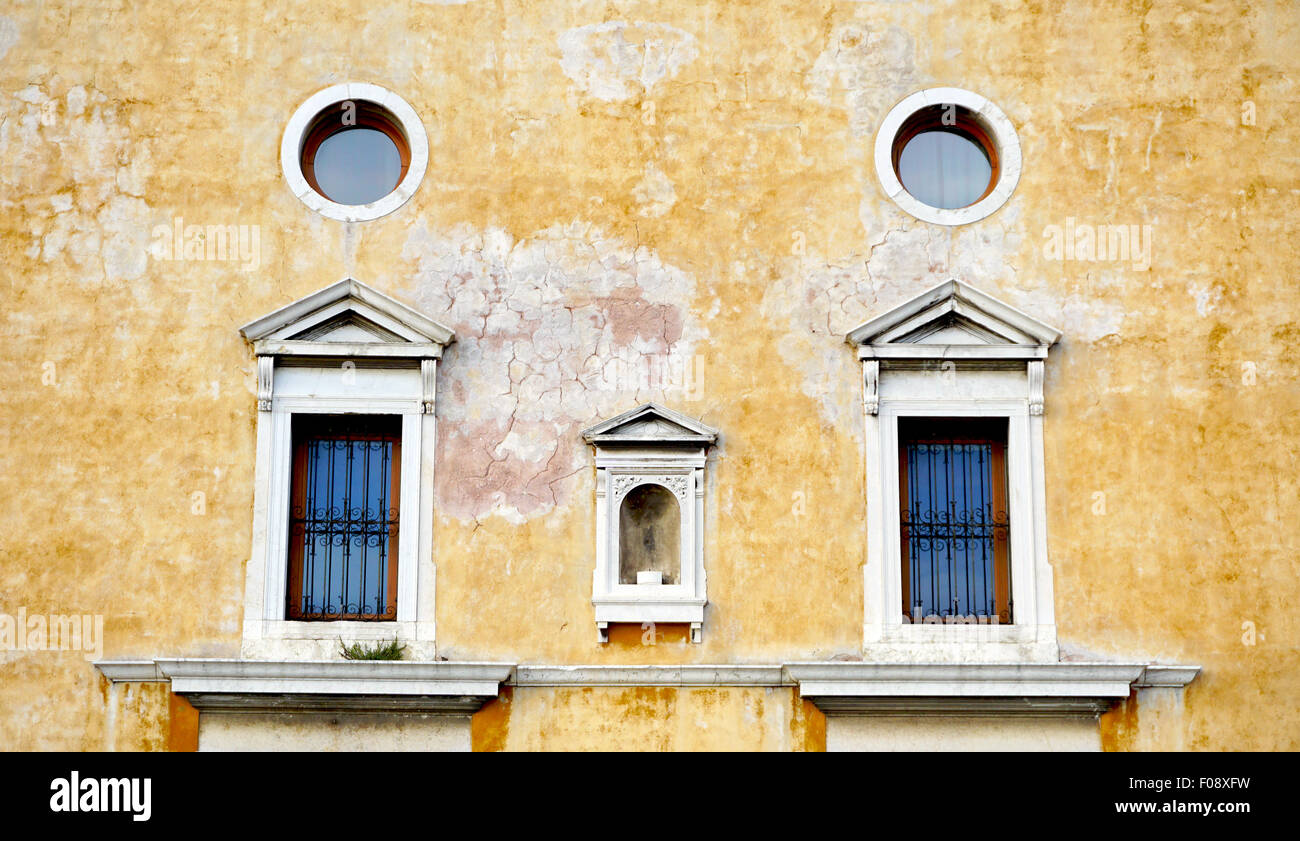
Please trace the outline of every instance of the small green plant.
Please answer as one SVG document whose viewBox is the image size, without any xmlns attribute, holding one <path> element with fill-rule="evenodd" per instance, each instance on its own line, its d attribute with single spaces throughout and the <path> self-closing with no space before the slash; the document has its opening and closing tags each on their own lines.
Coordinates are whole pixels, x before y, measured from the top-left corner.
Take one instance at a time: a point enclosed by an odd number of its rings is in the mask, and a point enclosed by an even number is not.
<svg viewBox="0 0 1300 841">
<path fill-rule="evenodd" d="M 392 641 L 382 641 L 369 645 L 360 642 L 346 645 L 339 638 L 339 652 L 344 659 L 351 660 L 402 660 L 407 645 L 399 643 L 395 636 Z"/>
</svg>

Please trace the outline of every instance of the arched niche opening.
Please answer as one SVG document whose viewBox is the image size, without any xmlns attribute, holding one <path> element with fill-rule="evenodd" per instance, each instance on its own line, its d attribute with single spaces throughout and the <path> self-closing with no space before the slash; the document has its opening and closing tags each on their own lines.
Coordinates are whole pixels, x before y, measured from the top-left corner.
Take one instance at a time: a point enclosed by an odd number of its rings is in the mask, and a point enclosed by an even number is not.
<svg viewBox="0 0 1300 841">
<path fill-rule="evenodd" d="M 629 491 L 621 503 L 619 517 L 619 584 L 658 583 L 667 585 L 679 583 L 680 570 L 681 511 L 676 498 L 668 489 L 656 484 L 641 484 Z M 655 572 L 662 576 L 660 581 L 653 581 Z M 637 573 L 649 573 L 642 576 L 639 583 Z"/>
</svg>

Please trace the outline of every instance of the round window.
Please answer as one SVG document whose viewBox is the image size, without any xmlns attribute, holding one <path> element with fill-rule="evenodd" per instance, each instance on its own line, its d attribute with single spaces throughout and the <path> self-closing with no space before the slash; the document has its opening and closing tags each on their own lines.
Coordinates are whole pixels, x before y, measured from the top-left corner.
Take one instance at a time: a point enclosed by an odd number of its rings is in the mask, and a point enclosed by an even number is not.
<svg viewBox="0 0 1300 841">
<path fill-rule="evenodd" d="M 416 189 L 427 165 L 428 149 L 424 130 L 411 107 L 393 93 L 373 85 L 353 84 L 334 86 L 318 93 L 301 106 L 290 121 L 281 149 L 282 166 L 287 179 L 301 201 L 328 217 L 345 221 L 361 221 L 385 215 L 400 207 Z"/>
<path fill-rule="evenodd" d="M 966 109 L 951 105 L 947 106 L 931 106 L 912 115 L 895 138 L 894 147 L 895 171 L 904 188 L 915 198 L 929 206 L 944 209 L 955 209 L 970 206 L 986 196 L 995 183 L 997 152 L 977 117 Z"/>
<path fill-rule="evenodd" d="M 900 207 L 924 221 L 953 225 L 972 222 L 990 215 L 1008 199 L 1019 177 L 1020 160 L 1019 145 L 1013 127 L 1000 110 L 975 94 L 950 88 L 918 92 L 907 98 L 889 113 L 877 139 L 876 154 L 877 173 L 888 194 Z"/>
<path fill-rule="evenodd" d="M 368 102 L 343 104 L 339 109 L 327 109 L 317 116 L 303 143 L 300 162 L 304 175 L 315 190 L 326 198 L 343 205 L 363 205 L 377 201 L 395 190 L 409 168 L 410 154 L 405 135 L 387 110 Z"/>
</svg>

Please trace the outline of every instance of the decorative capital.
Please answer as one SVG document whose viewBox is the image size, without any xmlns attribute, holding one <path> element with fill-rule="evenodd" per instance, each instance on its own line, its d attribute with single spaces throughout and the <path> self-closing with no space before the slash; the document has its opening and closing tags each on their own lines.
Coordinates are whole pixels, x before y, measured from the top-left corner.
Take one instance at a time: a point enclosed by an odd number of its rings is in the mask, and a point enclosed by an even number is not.
<svg viewBox="0 0 1300 841">
<path fill-rule="evenodd" d="M 687 500 L 689 489 L 688 477 L 683 475 L 643 474 L 622 474 L 614 476 L 614 485 L 613 490 L 616 503 L 621 501 L 634 487 L 644 484 L 654 484 L 662 486 L 672 492 L 683 504 Z"/>
</svg>

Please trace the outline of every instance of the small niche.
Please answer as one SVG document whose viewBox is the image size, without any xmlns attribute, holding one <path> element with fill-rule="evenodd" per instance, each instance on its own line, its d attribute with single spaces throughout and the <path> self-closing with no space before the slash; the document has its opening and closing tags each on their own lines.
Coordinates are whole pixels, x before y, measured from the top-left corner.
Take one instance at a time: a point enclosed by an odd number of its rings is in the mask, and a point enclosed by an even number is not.
<svg viewBox="0 0 1300 841">
<path fill-rule="evenodd" d="M 703 423 L 654 403 L 647 403 L 583 430 L 584 440 L 595 446 L 595 562 L 592 601 L 599 642 L 607 643 L 610 624 L 690 624 L 692 643 L 701 643 L 707 595 L 704 562 L 704 514 L 707 504 L 705 481 L 707 451 L 716 441 L 718 432 Z"/>
<path fill-rule="evenodd" d="M 622 502 L 619 519 L 619 584 L 675 584 L 679 582 L 681 514 L 677 500 L 672 493 L 660 485 L 644 484 L 631 489 Z"/>
</svg>

